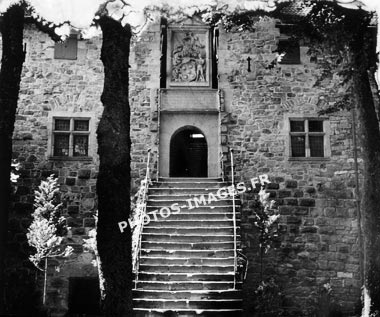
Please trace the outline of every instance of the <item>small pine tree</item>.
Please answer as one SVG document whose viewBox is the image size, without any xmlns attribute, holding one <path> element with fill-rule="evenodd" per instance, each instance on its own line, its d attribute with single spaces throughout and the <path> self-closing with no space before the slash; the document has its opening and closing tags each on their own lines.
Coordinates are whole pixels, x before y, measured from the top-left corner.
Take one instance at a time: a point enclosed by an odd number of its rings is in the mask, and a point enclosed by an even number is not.
<svg viewBox="0 0 380 317">
<path fill-rule="evenodd" d="M 263 271 L 263 260 L 264 256 L 278 239 L 279 232 L 277 226 L 280 216 L 276 201 L 269 199 L 271 193 L 267 193 L 262 186 L 258 194 L 258 199 L 256 200 L 253 212 L 255 219 L 254 225 L 258 228 L 259 233 L 260 263 L 260 277 L 261 281 L 255 292 L 254 303 L 256 312 L 258 316 L 282 316 L 282 300 L 280 287 L 276 283 L 273 277 L 271 277 L 266 281 L 264 280 Z"/>
<path fill-rule="evenodd" d="M 260 270 L 261 280 L 263 280 L 263 259 L 264 255 L 268 252 L 272 245 L 274 241 L 278 238 L 278 234 L 277 225 L 280 215 L 278 209 L 274 200 L 269 200 L 270 193 L 266 193 L 264 188 L 261 189 L 258 195 L 258 199 L 255 206 L 253 211 L 255 218 L 254 224 L 259 230 L 260 263 L 261 267 Z"/>
<path fill-rule="evenodd" d="M 33 221 L 28 230 L 27 237 L 29 245 L 36 249 L 36 253 L 28 258 L 39 270 L 44 271 L 44 280 L 43 303 L 45 305 L 46 295 L 47 271 L 48 258 L 59 257 L 61 256 L 66 257 L 72 253 L 72 247 L 68 246 L 63 249 L 61 245 L 63 238 L 67 231 L 67 227 L 65 223 L 65 218 L 60 215 L 62 204 L 58 202 L 57 195 L 59 188 L 57 182 L 57 178 L 54 178 L 54 175 L 50 175 L 46 181 L 42 181 L 36 192 L 35 190 L 35 203 L 34 205 L 36 208 L 33 214 Z M 44 260 L 44 267 L 39 266 Z"/>
</svg>

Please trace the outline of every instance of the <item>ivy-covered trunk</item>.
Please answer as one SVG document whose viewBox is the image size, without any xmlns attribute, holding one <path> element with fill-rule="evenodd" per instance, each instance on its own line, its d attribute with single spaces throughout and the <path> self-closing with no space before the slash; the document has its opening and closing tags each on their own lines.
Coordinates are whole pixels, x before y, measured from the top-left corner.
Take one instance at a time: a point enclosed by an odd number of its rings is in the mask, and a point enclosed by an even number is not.
<svg viewBox="0 0 380 317">
<path fill-rule="evenodd" d="M 380 310 L 380 206 L 379 202 L 380 188 L 380 136 L 379 125 L 371 93 L 369 80 L 367 72 L 359 72 L 354 77 L 354 83 L 360 126 L 360 131 L 362 151 L 362 155 L 364 162 L 364 181 L 361 198 L 361 206 L 363 211 L 362 228 L 364 235 L 364 259 L 365 285 L 371 298 L 372 304 L 371 311 Z"/>
<path fill-rule="evenodd" d="M 10 195 L 11 191 L 10 180 L 12 149 L 12 136 L 14 127 L 20 84 L 21 73 L 25 55 L 23 51 L 23 36 L 24 10 L 21 5 L 14 5 L 4 14 L 0 27 L 2 38 L 2 55 L 0 77 L 0 311 L 5 308 L 4 301 L 4 293 L 5 289 L 4 282 L 4 272 L 6 249 L 8 217 L 10 202 Z"/>
<path fill-rule="evenodd" d="M 361 149 L 361 156 L 364 162 L 363 179 L 363 183 L 361 193 L 361 211 L 362 209 L 361 225 L 364 241 L 363 257 L 364 275 L 364 285 L 370 296 L 371 300 L 371 312 L 380 311 L 380 206 L 379 202 L 380 186 L 380 137 L 379 120 L 376 111 L 370 84 L 370 80 L 368 71 L 372 71 L 376 63 L 375 46 L 373 34 L 368 27 L 368 18 L 364 17 L 359 10 L 358 15 L 360 18 L 352 30 L 353 34 L 352 40 L 349 42 L 352 62 L 352 72 L 354 101 L 356 104 L 359 122 L 359 133 Z M 369 307 L 365 307 L 367 311 Z"/>
<path fill-rule="evenodd" d="M 101 59 L 103 63 L 105 75 L 104 82 L 104 88 L 101 98 L 104 108 L 103 114 L 97 130 L 98 146 L 98 151 L 100 162 L 97 184 L 98 208 L 97 244 L 104 281 L 104 291 L 102 295 L 102 303 L 106 316 L 132 316 L 132 275 L 131 252 L 131 235 L 129 231 L 122 234 L 118 228 L 118 222 L 127 220 L 130 212 L 130 112 L 128 96 L 129 78 L 129 56 L 131 31 L 129 26 L 122 27 L 120 23 L 108 17 L 101 17 L 99 21 L 103 35 L 103 42 L 101 52 Z"/>
</svg>

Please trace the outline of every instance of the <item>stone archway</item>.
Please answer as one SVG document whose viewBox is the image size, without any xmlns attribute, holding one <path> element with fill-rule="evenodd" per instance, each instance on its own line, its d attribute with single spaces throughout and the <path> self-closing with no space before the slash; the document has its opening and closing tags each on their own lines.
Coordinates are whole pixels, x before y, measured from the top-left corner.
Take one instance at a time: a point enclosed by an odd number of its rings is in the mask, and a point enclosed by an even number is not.
<svg viewBox="0 0 380 317">
<path fill-rule="evenodd" d="M 175 132 L 173 134 L 170 141 L 170 169 L 169 173 L 170 177 L 208 177 L 208 149 L 206 137 L 202 131 L 194 126 L 186 126 L 179 129 Z"/>
</svg>

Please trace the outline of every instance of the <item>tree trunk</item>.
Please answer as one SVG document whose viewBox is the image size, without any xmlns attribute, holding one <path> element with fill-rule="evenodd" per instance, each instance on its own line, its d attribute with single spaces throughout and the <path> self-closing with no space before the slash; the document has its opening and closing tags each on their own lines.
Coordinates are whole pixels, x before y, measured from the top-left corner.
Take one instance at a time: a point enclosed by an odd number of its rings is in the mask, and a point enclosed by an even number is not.
<svg viewBox="0 0 380 317">
<path fill-rule="evenodd" d="M 6 251 L 8 221 L 8 217 L 11 191 L 10 178 L 12 151 L 12 138 L 14 127 L 20 84 L 21 73 L 25 55 L 23 51 L 23 36 L 24 10 L 21 5 L 14 5 L 8 9 L 4 15 L 0 28 L 2 36 L 2 56 L 0 76 L 0 311 L 5 308 L 4 301 L 5 290 L 4 281 L 4 274 Z"/>
<path fill-rule="evenodd" d="M 364 181 L 363 185 L 361 206 L 363 211 L 362 224 L 362 231 L 364 234 L 364 261 L 365 285 L 369 292 L 372 303 L 371 311 L 380 310 L 380 210 L 379 198 L 380 188 L 380 136 L 379 125 L 371 92 L 369 80 L 367 72 L 360 72 L 354 77 L 355 93 L 357 100 L 357 105 L 359 116 L 362 152 L 362 156 L 364 161 Z"/>
<path fill-rule="evenodd" d="M 44 280 L 43 297 L 43 305 L 45 305 L 46 301 L 47 282 L 47 275 L 48 265 L 47 267 L 48 261 L 48 257 L 45 257 L 44 272 Z"/>
<path fill-rule="evenodd" d="M 103 34 L 103 41 L 101 55 L 105 73 L 104 90 L 101 99 L 104 109 L 97 131 L 98 145 L 98 152 L 100 161 L 98 178 L 97 183 L 98 211 L 97 243 L 104 280 L 105 295 L 102 304 L 107 316 L 132 316 L 132 274 L 131 251 L 131 231 L 121 233 L 118 227 L 118 222 L 127 220 L 130 212 L 130 113 L 128 96 L 129 78 L 129 56 L 131 32 L 129 26 L 123 28 L 119 22 L 107 17 L 101 17 L 99 21 Z"/>
</svg>

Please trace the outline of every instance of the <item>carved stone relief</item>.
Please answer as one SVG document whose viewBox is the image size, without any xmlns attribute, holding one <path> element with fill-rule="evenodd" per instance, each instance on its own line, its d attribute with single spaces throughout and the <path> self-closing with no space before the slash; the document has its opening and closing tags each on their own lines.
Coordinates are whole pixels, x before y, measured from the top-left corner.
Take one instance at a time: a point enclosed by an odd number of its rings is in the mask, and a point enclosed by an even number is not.
<svg viewBox="0 0 380 317">
<path fill-rule="evenodd" d="M 171 86 L 179 85 L 180 86 L 207 86 L 209 82 L 209 75 L 208 71 L 209 67 L 209 61 L 208 56 L 209 52 L 208 47 L 208 33 L 205 31 L 190 30 L 186 31 L 172 31 L 171 44 L 171 52 L 170 50 L 171 60 L 170 79 Z"/>
</svg>

